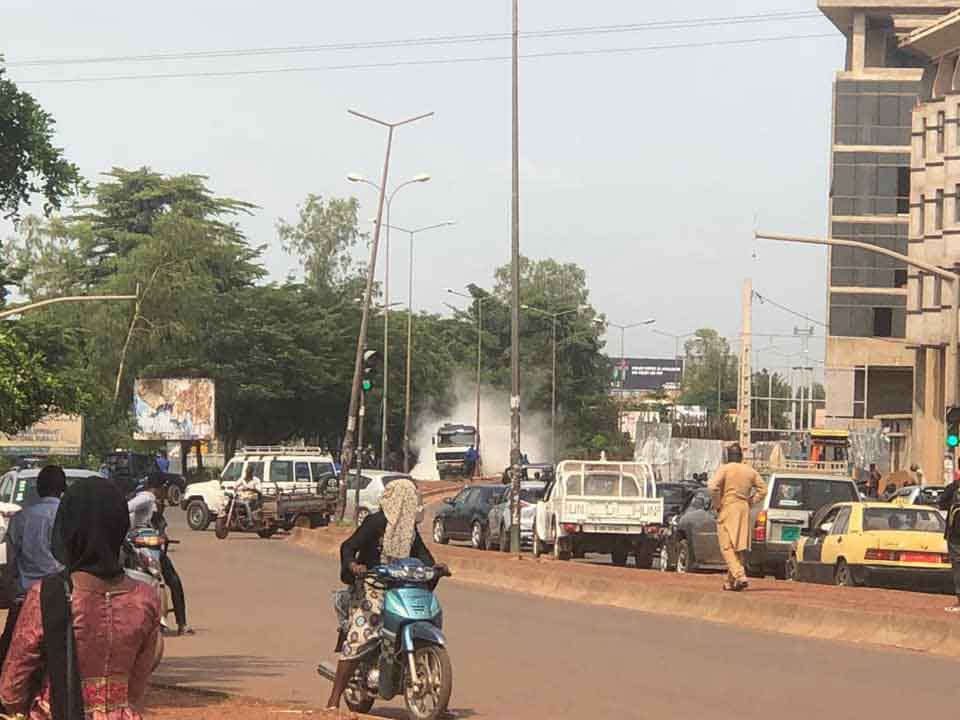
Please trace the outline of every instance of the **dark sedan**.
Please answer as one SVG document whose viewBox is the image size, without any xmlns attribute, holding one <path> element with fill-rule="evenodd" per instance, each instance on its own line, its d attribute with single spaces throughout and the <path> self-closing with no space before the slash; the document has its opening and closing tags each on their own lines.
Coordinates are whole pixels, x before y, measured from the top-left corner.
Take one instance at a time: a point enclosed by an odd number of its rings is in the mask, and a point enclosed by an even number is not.
<svg viewBox="0 0 960 720">
<path fill-rule="evenodd" d="M 446 499 L 443 506 L 436 514 L 433 527 L 433 538 L 436 543 L 445 544 L 452 540 L 469 541 L 475 549 L 484 549 L 488 530 L 488 518 L 491 508 L 499 502 L 502 496 L 507 490 L 503 485 L 474 485 L 464 489 L 455 497 Z"/>
<path fill-rule="evenodd" d="M 660 569 L 664 571 L 674 569 L 679 573 L 691 572 L 703 569 L 726 569 L 720 550 L 717 532 L 717 514 L 711 507 L 711 499 L 707 488 L 700 487 L 689 496 L 679 513 L 670 522 L 666 536 L 661 546 Z"/>
</svg>

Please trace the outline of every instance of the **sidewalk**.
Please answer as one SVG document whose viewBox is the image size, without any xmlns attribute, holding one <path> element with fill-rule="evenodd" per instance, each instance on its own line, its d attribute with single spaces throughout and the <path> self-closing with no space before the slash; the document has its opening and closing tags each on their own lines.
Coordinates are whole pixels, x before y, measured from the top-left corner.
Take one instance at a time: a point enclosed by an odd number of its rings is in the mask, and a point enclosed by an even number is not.
<svg viewBox="0 0 960 720">
<path fill-rule="evenodd" d="M 465 547 L 430 545 L 437 560 L 448 564 L 458 581 L 553 598 L 733 624 L 754 629 L 833 640 L 889 646 L 960 658 L 960 619 L 943 611 L 955 601 L 951 596 L 869 588 L 850 588 L 763 579 L 751 581 L 750 589 L 740 594 L 721 591 L 722 576 L 717 574 L 680 574 L 596 564 L 582 561 L 562 561 L 473 550 Z M 291 541 L 323 554 L 335 555 L 348 530 L 342 527 L 317 530 L 296 530 Z"/>
</svg>

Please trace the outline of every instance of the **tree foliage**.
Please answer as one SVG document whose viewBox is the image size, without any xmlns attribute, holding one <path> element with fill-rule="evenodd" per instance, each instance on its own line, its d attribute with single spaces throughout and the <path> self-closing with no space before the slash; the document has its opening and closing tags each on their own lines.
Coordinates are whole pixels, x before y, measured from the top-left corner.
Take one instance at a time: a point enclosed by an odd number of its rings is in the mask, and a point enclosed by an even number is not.
<svg viewBox="0 0 960 720">
<path fill-rule="evenodd" d="M 714 329 L 704 328 L 697 331 L 685 344 L 685 360 L 683 380 L 679 399 L 682 404 L 699 405 L 705 407 L 712 416 L 720 415 L 737 406 L 737 357 L 731 353 L 729 342 Z"/>
</svg>

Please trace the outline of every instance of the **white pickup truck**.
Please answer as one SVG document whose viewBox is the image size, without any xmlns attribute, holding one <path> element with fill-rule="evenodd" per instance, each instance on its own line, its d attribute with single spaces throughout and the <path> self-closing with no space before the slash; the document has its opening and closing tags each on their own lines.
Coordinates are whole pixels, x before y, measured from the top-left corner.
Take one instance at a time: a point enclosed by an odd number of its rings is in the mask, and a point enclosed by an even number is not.
<svg viewBox="0 0 960 720">
<path fill-rule="evenodd" d="M 555 478 L 546 489 L 543 500 L 537 503 L 533 542 L 533 553 L 538 556 L 551 551 L 556 559 L 567 560 L 571 557 L 581 558 L 587 553 L 609 553 L 615 565 L 625 565 L 630 554 L 635 556 L 638 567 L 650 568 L 659 545 L 659 531 L 663 523 L 663 499 L 657 497 L 654 473 L 650 464 L 636 462 L 587 461 L 567 460 L 558 465 Z"/>
</svg>

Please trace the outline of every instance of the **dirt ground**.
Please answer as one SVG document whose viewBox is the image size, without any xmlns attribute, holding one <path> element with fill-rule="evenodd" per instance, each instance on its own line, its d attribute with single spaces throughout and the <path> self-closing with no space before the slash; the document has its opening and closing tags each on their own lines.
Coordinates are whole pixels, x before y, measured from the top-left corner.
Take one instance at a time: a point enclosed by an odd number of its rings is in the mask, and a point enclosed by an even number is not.
<svg viewBox="0 0 960 720">
<path fill-rule="evenodd" d="M 147 692 L 145 717 L 152 720 L 170 719 L 183 720 L 273 720 L 307 718 L 318 720 L 344 720 L 362 717 L 346 711 L 335 713 L 302 705 L 269 703 L 249 698 L 237 698 L 214 693 L 202 693 L 164 687 L 151 687 Z"/>
</svg>

